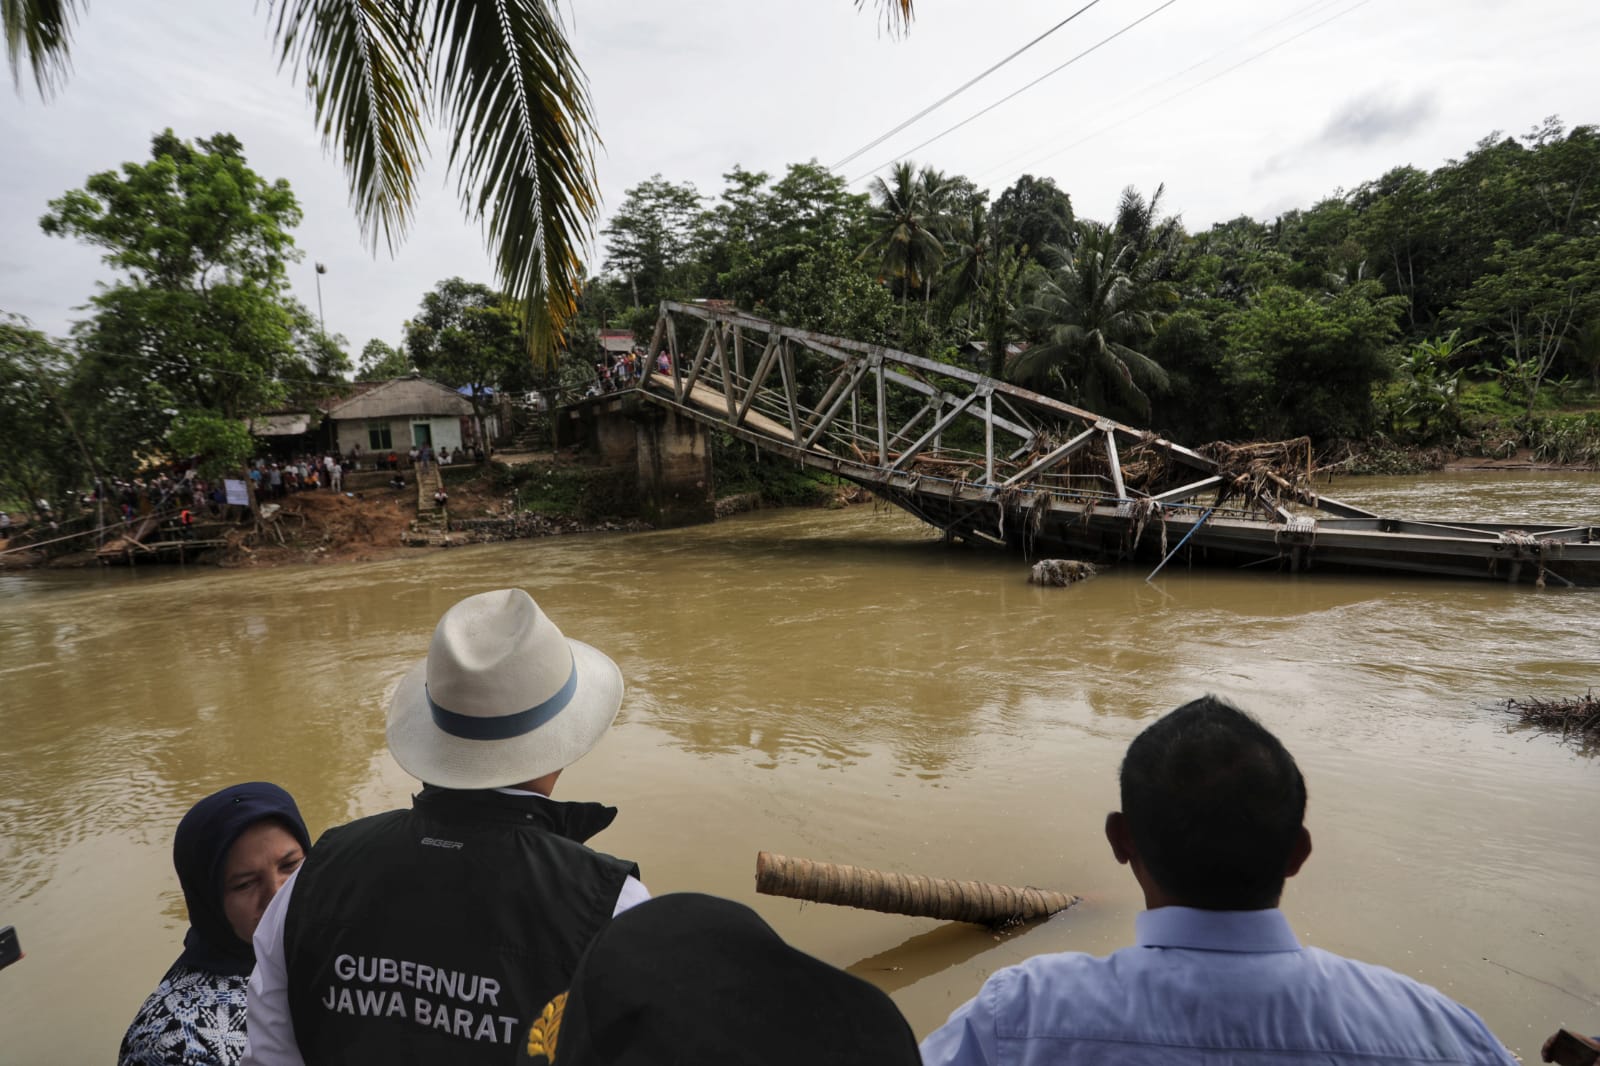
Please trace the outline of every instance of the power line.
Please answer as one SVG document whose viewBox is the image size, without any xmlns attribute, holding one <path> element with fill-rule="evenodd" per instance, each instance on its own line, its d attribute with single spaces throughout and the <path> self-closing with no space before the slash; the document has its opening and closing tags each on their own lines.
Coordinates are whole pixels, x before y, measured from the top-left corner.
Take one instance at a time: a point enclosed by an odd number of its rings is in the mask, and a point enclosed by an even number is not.
<svg viewBox="0 0 1600 1066">
<path fill-rule="evenodd" d="M 1263 57 L 1368 4 L 1372 0 L 1361 0 L 1351 6 L 1330 16 L 1283 40 L 1250 56 L 1199 82 L 1169 95 L 1141 110 L 1102 127 L 1052 152 L 1033 161 L 1029 166 L 1036 166 L 1117 127 L 1123 125 L 1219 79 Z"/>
<path fill-rule="evenodd" d="M 984 79 L 1057 31 L 1097 4 L 1101 0 L 1091 0 L 1087 4 L 967 82 L 880 136 L 859 148 L 831 166 L 829 170 L 839 170 L 860 156 L 929 114 Z"/>
<path fill-rule="evenodd" d="M 1051 70 L 965 119 L 946 129 L 933 137 L 860 175 L 848 183 L 855 184 L 893 162 L 915 153 L 990 112 L 1024 92 L 1056 74 L 1126 33 L 1177 2 L 1177 0 L 1167 0 L 1159 6 Z"/>
<path fill-rule="evenodd" d="M 1209 64 L 1242 44 L 1253 40 L 1316 9 L 1324 9 L 1345 2 L 1345 0 L 1314 0 L 1290 14 L 1256 30 L 1239 41 L 1221 48 L 1202 59 L 1175 73 L 1143 87 L 1118 99 L 1115 103 L 1119 104 L 1136 99 L 1152 91 L 1177 80 L 1192 72 Z M 1005 173 L 1012 163 L 1028 155 L 1032 149 L 1025 149 L 972 178 L 979 183 L 993 175 Z"/>
</svg>

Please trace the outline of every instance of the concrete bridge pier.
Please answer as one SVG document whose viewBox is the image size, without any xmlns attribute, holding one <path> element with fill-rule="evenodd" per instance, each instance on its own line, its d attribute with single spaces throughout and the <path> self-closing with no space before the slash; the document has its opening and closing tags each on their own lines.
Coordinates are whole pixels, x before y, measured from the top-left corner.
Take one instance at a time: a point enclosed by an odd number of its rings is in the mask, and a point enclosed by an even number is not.
<svg viewBox="0 0 1600 1066">
<path fill-rule="evenodd" d="M 635 515 L 659 528 L 672 528 L 715 521 L 712 450 L 708 427 L 669 409 L 641 402 L 637 392 L 624 392 L 591 399 L 563 410 L 558 420 L 558 438 L 561 444 L 577 444 L 598 457 L 601 465 L 609 470 L 606 510 L 621 515 Z"/>
</svg>

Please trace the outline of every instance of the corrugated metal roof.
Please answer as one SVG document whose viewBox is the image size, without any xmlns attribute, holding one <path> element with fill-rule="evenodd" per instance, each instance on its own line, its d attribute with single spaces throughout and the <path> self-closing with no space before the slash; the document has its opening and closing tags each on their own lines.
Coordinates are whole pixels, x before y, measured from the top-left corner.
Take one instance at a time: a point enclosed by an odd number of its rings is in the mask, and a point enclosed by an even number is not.
<svg viewBox="0 0 1600 1066">
<path fill-rule="evenodd" d="M 312 416 L 308 413 L 280 413 L 259 416 L 248 421 L 249 432 L 256 436 L 292 436 L 306 433 L 310 428 Z"/>
<path fill-rule="evenodd" d="M 472 414 L 471 403 L 451 388 L 426 378 L 406 377 L 386 382 L 329 408 L 327 414 L 329 418 L 342 420 L 373 419 L 408 416 L 459 416 Z"/>
</svg>

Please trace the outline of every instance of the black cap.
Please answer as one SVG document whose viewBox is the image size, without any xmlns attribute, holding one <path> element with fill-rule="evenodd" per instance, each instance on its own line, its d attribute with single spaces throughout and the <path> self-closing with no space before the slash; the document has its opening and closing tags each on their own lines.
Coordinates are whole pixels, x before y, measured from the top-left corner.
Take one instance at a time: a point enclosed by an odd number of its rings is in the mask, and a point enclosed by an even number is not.
<svg viewBox="0 0 1600 1066">
<path fill-rule="evenodd" d="M 520 1042 L 519 1062 L 550 1066 L 659 1066 L 674 1063 L 774 1066 L 828 1063 L 837 1066 L 918 1066 L 920 1059 L 913 1033 L 892 1000 L 877 987 L 791 947 L 748 906 L 702 894 L 684 893 L 661 896 L 622 913 L 596 936 L 577 965 L 569 991 L 547 1005 Z"/>
</svg>

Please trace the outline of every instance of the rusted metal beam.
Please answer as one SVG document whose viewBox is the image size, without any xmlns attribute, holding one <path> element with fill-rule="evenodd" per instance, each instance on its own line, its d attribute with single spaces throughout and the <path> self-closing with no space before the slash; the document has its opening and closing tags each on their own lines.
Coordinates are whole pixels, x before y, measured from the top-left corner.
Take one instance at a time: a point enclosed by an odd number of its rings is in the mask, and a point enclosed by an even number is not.
<svg viewBox="0 0 1600 1066">
<path fill-rule="evenodd" d="M 1002 483 L 1001 487 L 1009 487 L 1048 468 L 1067 458 L 1086 447 L 1100 431 L 1091 427 L 1062 445 L 1049 452 Z"/>
<path fill-rule="evenodd" d="M 820 418 L 801 445 L 806 448 L 810 448 L 831 424 L 839 412 L 848 396 L 848 392 L 854 388 L 869 369 L 874 361 L 871 357 L 863 357 L 855 368 L 850 373 L 848 382 L 843 389 L 839 391 L 826 411 Z"/>
<path fill-rule="evenodd" d="M 683 387 L 684 371 L 674 321 L 667 312 L 667 306 L 664 302 L 662 314 L 665 318 L 669 355 L 671 362 L 672 377 L 675 397 L 681 402 L 684 397 L 684 391 Z"/>
<path fill-rule="evenodd" d="M 1175 503 L 1189 499 L 1211 488 L 1219 486 L 1223 480 L 1220 476 L 1212 476 L 1186 484 L 1151 497 L 1152 501 L 1158 503 Z"/>
<path fill-rule="evenodd" d="M 720 370 L 721 384 L 729 420 L 732 420 L 736 407 L 733 376 L 727 348 L 724 343 L 724 331 L 719 329 L 713 339 L 716 360 L 715 365 Z M 738 343 L 739 332 L 737 326 L 732 329 L 735 348 Z"/>
<path fill-rule="evenodd" d="M 929 397 L 922 407 L 894 434 L 890 438 L 888 442 L 888 448 L 893 448 L 902 440 L 907 438 L 910 431 L 926 414 L 940 406 L 942 397 L 936 394 Z"/>
<path fill-rule="evenodd" d="M 733 425 L 741 424 L 748 413 L 758 392 L 769 373 L 780 344 L 779 338 L 769 336 L 761 356 L 758 361 L 755 374 L 733 420 Z"/>
<path fill-rule="evenodd" d="M 1116 444 L 1116 435 L 1112 424 L 1103 421 L 1097 424 L 1096 428 L 1103 432 L 1105 436 L 1107 458 L 1111 479 L 1118 499 L 1125 499 L 1127 495 L 1119 457 Z"/>
<path fill-rule="evenodd" d="M 797 390 L 797 379 L 792 349 L 788 340 L 781 340 L 782 349 L 780 361 L 788 418 L 794 444 L 799 444 L 801 436 Z"/>
<path fill-rule="evenodd" d="M 887 468 L 891 471 L 899 470 L 917 454 L 947 426 L 957 418 L 973 403 L 981 397 L 977 391 L 967 397 L 937 420 L 919 439 L 897 457 L 893 464 Z"/>
<path fill-rule="evenodd" d="M 709 325 L 703 332 L 693 361 L 689 373 L 685 379 L 680 395 L 680 399 L 689 395 L 701 373 L 711 342 L 715 326 Z"/>
<path fill-rule="evenodd" d="M 885 461 L 887 452 L 887 422 L 886 377 L 884 364 L 880 361 L 876 369 L 876 408 L 877 436 L 877 460 L 880 465 Z"/>
</svg>

